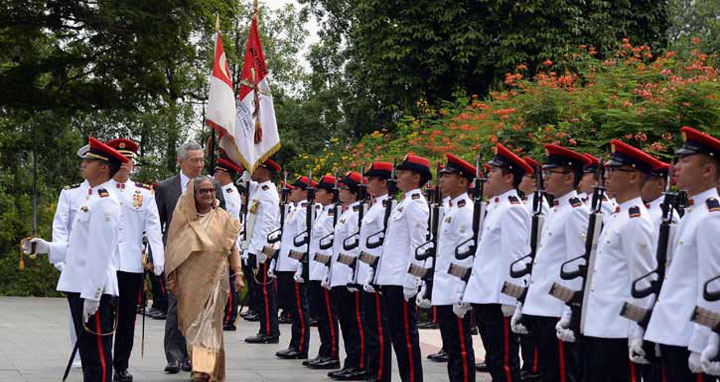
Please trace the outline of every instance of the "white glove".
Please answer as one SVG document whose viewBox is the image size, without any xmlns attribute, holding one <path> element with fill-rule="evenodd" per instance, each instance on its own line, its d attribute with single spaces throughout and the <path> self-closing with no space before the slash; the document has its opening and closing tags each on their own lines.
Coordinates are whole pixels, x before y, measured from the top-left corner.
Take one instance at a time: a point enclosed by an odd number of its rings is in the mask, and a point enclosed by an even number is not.
<svg viewBox="0 0 720 382">
<path fill-rule="evenodd" d="M 50 247 L 48 242 L 40 238 L 34 238 L 23 242 L 23 246 L 22 250 L 25 255 L 29 255 L 32 249 L 31 244 L 34 243 L 36 244 L 36 249 L 35 254 L 48 254 L 50 250 Z"/>
<path fill-rule="evenodd" d="M 688 365 L 691 372 L 695 374 L 698 374 L 703 372 L 703 370 L 700 359 L 700 353 L 695 352 L 691 352 L 688 359 Z"/>
<path fill-rule="evenodd" d="M 643 347 L 643 338 L 629 338 L 628 344 L 629 348 L 629 358 L 633 363 L 640 364 L 649 364 L 649 362 L 646 358 L 646 353 Z"/>
<path fill-rule="evenodd" d="M 403 288 L 403 292 L 405 300 L 405 301 L 409 301 L 418 294 L 418 290 L 417 287 L 413 288 L 408 287 L 404 286 Z"/>
<path fill-rule="evenodd" d="M 250 182 L 252 179 L 251 175 L 248 171 L 244 171 L 240 178 L 241 181 L 245 183 L 246 182 Z"/>
<path fill-rule="evenodd" d="M 64 267 L 64 262 L 59 262 L 54 264 L 53 264 L 56 269 L 61 272 L 63 271 Z"/>
<path fill-rule="evenodd" d="M 416 301 L 416 305 L 420 308 L 424 309 L 428 309 L 432 307 L 431 301 L 425 298 L 425 296 L 427 292 L 426 287 L 426 283 L 423 283 L 420 291 L 417 295 Z"/>
<path fill-rule="evenodd" d="M 467 303 L 460 302 L 453 304 L 453 311 L 456 316 L 461 319 L 464 318 L 465 314 L 471 310 L 472 310 L 472 307 L 470 303 Z"/>
<path fill-rule="evenodd" d="M 321 286 L 326 289 L 329 290 L 331 289 L 329 277 L 327 276 L 325 276 L 321 283 Z"/>
<path fill-rule="evenodd" d="M 720 338 L 717 333 L 712 332 L 708 338 L 708 342 L 705 348 L 702 352 L 700 357 L 700 361 L 704 372 L 709 375 L 720 376 L 720 362 L 712 360 L 717 357 L 719 348 Z"/>
<path fill-rule="evenodd" d="M 367 272 L 367 276 L 364 282 L 363 283 L 363 288 L 365 292 L 370 293 L 374 293 L 377 291 L 372 287 L 372 283 L 374 276 L 374 270 L 370 267 Z"/>
<path fill-rule="evenodd" d="M 567 314 L 563 314 L 563 317 L 557 322 L 556 327 L 556 332 L 557 338 L 564 342 L 575 342 L 575 333 L 569 328 L 571 317 L 571 313 Z"/>
<path fill-rule="evenodd" d="M 90 317 L 94 315 L 97 311 L 99 307 L 100 301 L 96 300 L 84 299 L 83 306 L 83 323 L 87 323 Z"/>
<path fill-rule="evenodd" d="M 363 290 L 368 293 L 375 293 L 376 291 L 372 286 L 370 283 L 367 282 L 363 284 Z"/>
<path fill-rule="evenodd" d="M 248 266 L 248 257 L 246 256 L 244 257 L 242 257 L 242 262 L 244 266 Z"/>
<path fill-rule="evenodd" d="M 511 329 L 514 333 L 518 334 L 522 334 L 524 335 L 529 333 L 529 332 L 526 326 L 520 322 L 522 318 L 522 304 L 518 304 L 512 316 L 511 321 Z"/>
<path fill-rule="evenodd" d="M 303 269 L 303 265 L 301 263 L 298 267 L 298 268 L 294 274 L 293 278 L 296 283 L 301 284 L 305 282 L 305 281 L 302 276 Z"/>
<path fill-rule="evenodd" d="M 267 274 L 269 278 L 274 279 L 277 277 L 274 272 L 275 264 L 275 259 L 273 258 L 270 263 L 269 267 L 268 268 Z"/>
<path fill-rule="evenodd" d="M 358 291 L 358 289 L 353 287 L 347 286 L 347 290 L 351 293 L 359 292 Z"/>
<path fill-rule="evenodd" d="M 156 276 L 160 277 L 164 270 L 164 265 L 153 265 L 153 272 Z"/>
</svg>

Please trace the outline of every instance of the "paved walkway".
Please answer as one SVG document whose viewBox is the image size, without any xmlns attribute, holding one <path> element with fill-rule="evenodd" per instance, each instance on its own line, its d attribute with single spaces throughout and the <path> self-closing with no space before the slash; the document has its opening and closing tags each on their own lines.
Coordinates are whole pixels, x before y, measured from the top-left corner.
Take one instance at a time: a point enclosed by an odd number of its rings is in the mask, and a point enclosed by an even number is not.
<svg viewBox="0 0 720 382">
<path fill-rule="evenodd" d="M 63 371 L 71 350 L 68 331 L 67 303 L 65 299 L 51 298 L 18 298 L 0 297 L 0 382 L 10 381 L 57 382 L 61 380 Z M 257 332 L 257 324 L 240 319 L 237 332 L 226 332 L 227 373 L 229 382 L 240 381 L 290 381 L 295 382 L 318 381 L 331 381 L 326 375 L 326 371 L 314 371 L 301 366 L 300 361 L 276 359 L 274 352 L 288 346 L 290 325 L 281 325 L 281 343 L 277 345 L 251 345 L 243 343 L 242 339 Z M 189 380 L 189 373 L 170 375 L 163 374 L 165 363 L 163 348 L 164 322 L 147 318 L 144 358 L 140 358 L 140 331 L 141 319 L 138 315 L 135 345 L 130 362 L 130 371 L 134 374 L 136 382 L 172 382 Z M 423 357 L 438 350 L 441 343 L 438 330 L 420 330 Z M 446 365 L 436 363 L 423 359 L 425 381 L 447 381 Z M 312 328 L 310 357 L 317 353 L 318 340 L 316 328 Z M 80 369 L 72 369 L 68 382 L 83 381 Z M 476 357 L 482 359 L 484 354 L 478 337 L 474 336 Z M 489 374 L 477 373 L 477 381 L 489 381 Z M 396 363 L 393 359 L 394 381 L 399 381 Z"/>
</svg>

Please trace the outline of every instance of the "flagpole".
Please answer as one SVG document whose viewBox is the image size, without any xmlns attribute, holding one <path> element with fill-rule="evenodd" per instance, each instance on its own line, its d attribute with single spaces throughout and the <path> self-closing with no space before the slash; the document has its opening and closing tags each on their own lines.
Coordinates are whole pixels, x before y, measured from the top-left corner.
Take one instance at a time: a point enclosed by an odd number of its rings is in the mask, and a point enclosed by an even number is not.
<svg viewBox="0 0 720 382">
<path fill-rule="evenodd" d="M 215 169 L 215 150 L 216 140 L 215 129 L 210 127 L 211 136 L 210 145 L 210 163 L 209 174 L 214 177 Z M 216 14 L 216 43 L 217 45 L 217 40 L 220 34 L 220 29 L 219 14 Z M 205 120 L 205 106 L 203 103 L 203 116 Z"/>
</svg>

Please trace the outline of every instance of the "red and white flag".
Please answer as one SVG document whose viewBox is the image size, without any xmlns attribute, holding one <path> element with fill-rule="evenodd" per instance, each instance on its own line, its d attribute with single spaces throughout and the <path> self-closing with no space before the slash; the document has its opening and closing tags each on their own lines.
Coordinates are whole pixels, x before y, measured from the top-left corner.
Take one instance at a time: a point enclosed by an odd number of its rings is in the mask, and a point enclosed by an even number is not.
<svg viewBox="0 0 720 382">
<path fill-rule="evenodd" d="M 206 115 L 206 125 L 217 131 L 219 135 L 219 147 L 227 155 L 229 159 L 237 164 L 242 164 L 237 146 L 234 138 L 236 126 L 236 108 L 234 90 L 221 36 L 219 30 L 219 21 L 216 35 L 214 61 L 213 69 L 210 81 L 210 85 Z"/>
<path fill-rule="evenodd" d="M 234 139 L 237 144 L 237 150 L 242 165 L 251 172 L 280 148 L 280 142 L 274 110 L 273 101 L 267 79 L 267 68 L 257 27 L 257 17 L 253 15 L 250 32 L 240 84 L 238 99 Z"/>
</svg>

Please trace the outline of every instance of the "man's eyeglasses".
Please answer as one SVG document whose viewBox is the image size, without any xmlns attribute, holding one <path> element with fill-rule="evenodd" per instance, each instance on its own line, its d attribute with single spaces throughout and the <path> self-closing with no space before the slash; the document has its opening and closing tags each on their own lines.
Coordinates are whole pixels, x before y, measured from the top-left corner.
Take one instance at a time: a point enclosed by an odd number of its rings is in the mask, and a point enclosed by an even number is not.
<svg viewBox="0 0 720 382">
<path fill-rule="evenodd" d="M 616 172 L 626 172 L 628 173 L 638 171 L 634 169 L 623 168 L 619 167 L 606 167 L 605 170 L 605 174 L 609 176 Z"/>
<path fill-rule="evenodd" d="M 546 178 L 550 177 L 553 174 L 566 174 L 570 172 L 571 171 L 553 170 L 543 170 L 542 173 L 543 177 Z"/>
<path fill-rule="evenodd" d="M 215 189 L 213 188 L 204 188 L 202 189 L 198 189 L 197 192 L 202 195 L 209 194 L 213 194 L 215 193 Z"/>
</svg>

